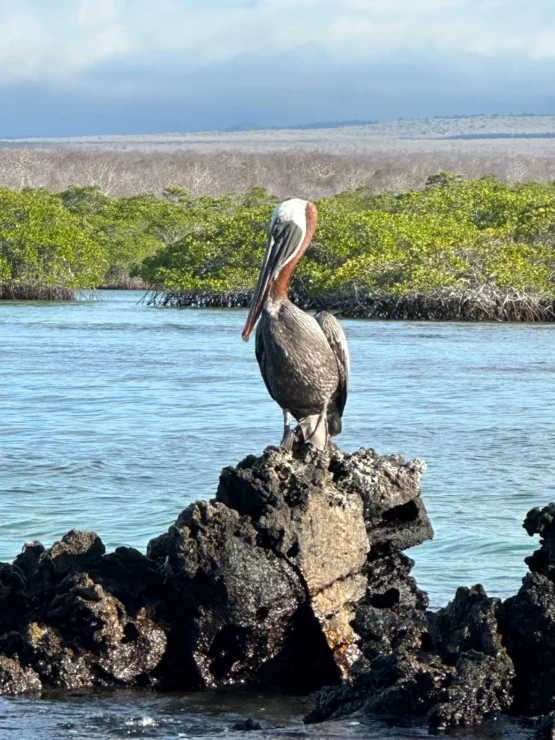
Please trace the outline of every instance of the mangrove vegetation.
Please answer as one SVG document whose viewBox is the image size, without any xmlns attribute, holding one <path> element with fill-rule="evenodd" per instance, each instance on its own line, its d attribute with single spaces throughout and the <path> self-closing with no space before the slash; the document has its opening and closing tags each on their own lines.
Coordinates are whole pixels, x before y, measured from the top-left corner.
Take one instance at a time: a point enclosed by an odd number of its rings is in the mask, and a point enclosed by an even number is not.
<svg viewBox="0 0 555 740">
<path fill-rule="evenodd" d="M 307 308 L 332 307 L 348 315 L 378 317 L 543 320 L 555 319 L 555 185 L 530 182 L 506 185 L 489 176 L 469 181 L 450 172 L 430 176 L 423 190 L 375 193 L 365 187 L 318 200 L 319 224 L 311 247 L 297 268 L 292 285 L 294 299 Z M 266 227 L 278 199 L 257 187 L 245 193 L 199 197 L 180 187 L 166 187 L 161 198 L 150 194 L 118 198 L 107 197 L 98 187 L 71 187 L 57 193 L 42 189 L 0 189 L 0 297 L 41 296 L 49 290 L 77 290 L 108 286 L 127 286 L 131 278 L 151 287 L 150 301 L 164 305 L 247 306 L 264 251 Z"/>
</svg>

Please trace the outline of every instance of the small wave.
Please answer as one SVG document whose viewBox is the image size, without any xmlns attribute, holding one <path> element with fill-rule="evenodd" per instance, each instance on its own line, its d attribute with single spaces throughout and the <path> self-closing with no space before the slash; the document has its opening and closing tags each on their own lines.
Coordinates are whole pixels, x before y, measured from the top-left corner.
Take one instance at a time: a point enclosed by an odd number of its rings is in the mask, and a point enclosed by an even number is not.
<svg viewBox="0 0 555 740">
<path fill-rule="evenodd" d="M 123 723 L 127 726 L 141 727 L 145 728 L 150 727 L 157 727 L 158 725 L 157 721 L 153 718 L 149 716 L 144 717 L 135 719 L 130 719 Z"/>
</svg>

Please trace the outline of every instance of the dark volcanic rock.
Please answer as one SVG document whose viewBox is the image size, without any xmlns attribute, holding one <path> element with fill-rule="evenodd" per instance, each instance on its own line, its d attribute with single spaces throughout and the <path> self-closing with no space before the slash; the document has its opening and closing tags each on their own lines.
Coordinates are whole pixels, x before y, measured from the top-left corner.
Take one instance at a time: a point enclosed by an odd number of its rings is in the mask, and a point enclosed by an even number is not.
<svg viewBox="0 0 555 740">
<path fill-rule="evenodd" d="M 354 605 L 363 601 L 370 587 L 376 600 L 409 597 L 422 603 L 427 599 L 408 575 L 412 561 L 399 555 L 399 550 L 414 545 L 432 537 L 433 533 L 420 497 L 420 478 L 425 467 L 422 461 L 406 463 L 400 456 L 384 458 L 364 448 L 349 456 L 332 445 L 326 454 L 319 454 L 310 447 L 298 448 L 293 458 L 269 447 L 261 458 L 249 457 L 238 466 L 224 470 L 216 498 L 241 512 L 250 514 L 262 540 L 299 569 L 307 589 L 310 606 L 319 621 L 344 677 L 360 656 L 358 635 L 353 631 L 351 623 L 356 611 Z"/>
<path fill-rule="evenodd" d="M 531 572 L 525 576 L 519 592 L 504 603 L 503 617 L 506 646 L 516 666 L 517 676 L 515 682 L 515 711 L 529 715 L 536 715 L 552 711 L 555 706 L 555 504 L 551 503 L 541 510 L 537 508 L 528 513 L 524 526 L 529 535 L 539 534 L 541 538 L 539 550 L 526 560 Z"/>
<path fill-rule="evenodd" d="M 387 550 L 384 554 L 372 549 L 369 555 L 364 568 L 366 579 L 366 596 L 365 603 L 380 610 L 408 607 L 420 610 L 427 608 L 429 604 L 428 595 L 418 588 L 415 580 L 410 574 L 415 562 L 401 552 Z"/>
<path fill-rule="evenodd" d="M 44 624 L 33 622 L 16 635 L 12 634 L 12 650 L 16 652 L 25 664 L 32 665 L 44 685 L 52 688 L 73 689 L 93 686 L 95 682 L 95 676 L 84 655 L 75 650 L 66 644 L 57 630 Z"/>
<path fill-rule="evenodd" d="M 355 668 L 350 684 L 337 688 L 328 688 L 321 692 L 318 705 L 306 721 L 314 721 L 341 716 L 362 708 L 367 713 L 399 718 L 409 716 L 425 718 L 431 726 L 444 728 L 480 723 L 487 713 L 508 709 L 512 701 L 513 664 L 502 644 L 498 621 L 499 600 L 488 598 L 480 585 L 472 589 L 460 588 L 454 601 L 436 614 L 425 612 L 423 608 L 397 602 L 379 607 L 366 603 L 359 606 L 354 626 L 362 638 L 364 659 Z"/>
<path fill-rule="evenodd" d="M 161 560 L 167 582 L 168 596 L 161 617 L 169 629 L 169 650 L 159 672 L 168 684 L 190 687 L 200 687 L 252 680 L 267 662 L 277 657 L 284 645 L 295 615 L 305 600 L 305 593 L 299 577 L 291 565 L 270 550 L 257 545 L 257 532 L 248 517 L 221 504 L 200 502 L 192 505 L 183 512 L 167 534 L 149 544 L 148 555 Z"/>
<path fill-rule="evenodd" d="M 235 723 L 231 726 L 231 731 L 237 731 L 246 732 L 262 730 L 263 728 L 262 724 L 256 720 L 250 718 L 246 718 L 248 719 L 241 720 Z"/>
<path fill-rule="evenodd" d="M 124 606 L 129 615 L 134 616 L 146 606 L 153 612 L 156 605 L 164 602 L 166 597 L 165 576 L 160 570 L 157 564 L 135 549 L 127 547 L 118 547 L 114 552 L 106 555 L 101 559 L 98 568 L 93 571 L 95 579 L 101 584 L 105 590 L 117 598 Z"/>
<path fill-rule="evenodd" d="M 29 604 L 26 587 L 26 580 L 21 569 L 16 566 L 3 563 L 0 563 L 0 635 L 11 629 L 16 625 L 20 625 L 24 623 L 29 608 Z"/>
<path fill-rule="evenodd" d="M 531 572 L 535 572 L 547 577 L 550 581 L 555 582 L 555 503 L 552 503 L 542 509 L 534 508 L 528 513 L 523 525 L 530 537 L 537 534 L 541 537 L 540 543 L 542 547 L 525 560 L 529 567 Z"/>
<path fill-rule="evenodd" d="M 434 536 L 420 495 L 421 461 L 406 462 L 398 456 L 381 457 L 369 449 L 346 455 L 332 445 L 324 454 L 298 443 L 291 455 L 273 447 L 222 472 L 215 501 L 191 504 L 165 534 L 150 541 L 147 557 L 129 547 L 107 554 L 98 535 L 73 530 L 47 550 L 38 541 L 27 545 L 12 565 L 0 564 L 0 694 L 18 694 L 42 689 L 145 685 L 188 690 L 237 683 L 266 683 L 306 692 L 321 688 L 317 705 L 306 721 L 317 721 L 358 711 L 385 716 L 401 723 L 410 717 L 426 721 L 435 729 L 479 723 L 487 714 L 509 710 L 530 715 L 546 714 L 538 723 L 538 738 L 554 737 L 555 681 L 555 504 L 529 512 L 524 525 L 530 535 L 540 534 L 541 546 L 527 561 L 530 570 L 517 594 L 504 602 L 487 596 L 482 587 L 459 588 L 452 603 L 435 613 L 428 611 L 428 599 L 410 574 L 414 563 L 402 551 Z"/>
<path fill-rule="evenodd" d="M 401 456 L 379 456 L 373 449 L 361 449 L 353 454 L 348 454 L 336 449 L 330 465 L 334 478 L 335 485 L 341 490 L 358 493 L 363 501 L 366 526 L 372 547 L 387 546 L 389 550 L 397 552 L 422 543 L 433 538 L 433 530 L 420 496 L 420 479 L 427 466 L 422 460 L 405 461 Z"/>
<path fill-rule="evenodd" d="M 131 604 L 137 586 L 133 578 L 123 579 L 130 574 L 124 568 L 118 584 L 109 578 L 117 570 L 115 563 L 121 562 L 121 554 L 104 555 L 105 548 L 96 534 L 73 530 L 47 550 L 39 542 L 26 546 L 12 566 L 2 566 L 4 591 L 11 590 L 9 607 L 4 610 L 0 648 L 4 654 L 20 662 L 23 671 L 31 671 L 35 689 L 41 685 L 66 689 L 95 686 L 132 685 L 145 682 L 147 676 L 159 663 L 165 651 L 166 637 L 163 630 L 148 618 L 145 607 L 135 599 L 136 609 L 127 611 L 123 603 L 104 586 L 102 582 L 112 584 L 114 593 L 125 592 L 127 601 Z M 138 552 L 133 564 L 147 563 L 154 572 L 156 567 Z M 138 567 L 134 570 L 145 580 L 145 574 Z M 25 606 L 25 620 L 21 614 Z"/>
<path fill-rule="evenodd" d="M 210 686 L 237 681 L 300 682 L 306 687 L 339 680 L 358 656 L 357 637 L 350 624 L 354 611 L 353 605 L 365 595 L 365 578 L 362 572 L 369 547 L 360 495 L 343 493 L 334 486 L 329 453 L 320 454 L 305 446 L 293 456 L 269 447 L 260 458 L 250 456 L 236 467 L 223 470 L 215 503 L 191 505 L 166 535 L 151 542 L 147 553 L 166 570 L 171 607 L 162 618 L 171 625 L 169 657 L 173 667 L 160 666 L 163 673 L 177 677 L 181 666 L 180 684 Z"/>
<path fill-rule="evenodd" d="M 439 651 L 444 663 L 454 669 L 444 691 L 429 713 L 429 721 L 434 726 L 449 727 L 479 723 L 486 714 L 509 709 L 513 701 L 512 682 L 515 675 L 514 665 L 503 644 L 500 629 L 501 600 L 488 597 L 482 586 L 478 585 L 470 589 L 465 587 L 458 588 L 454 601 L 434 616 Z"/>
<path fill-rule="evenodd" d="M 392 716 L 425 715 L 432 705 L 435 687 L 445 685 L 449 671 L 438 657 L 434 641 L 434 629 L 425 610 L 428 605 L 427 595 L 418 588 L 410 573 L 414 562 L 400 551 L 432 538 L 433 531 L 420 497 L 420 479 L 426 465 L 421 461 L 405 462 L 400 456 L 380 457 L 372 450 L 362 450 L 350 455 L 335 450 L 330 463 L 334 484 L 342 492 L 361 497 L 366 530 L 370 546 L 363 572 L 366 581 L 364 597 L 359 600 L 352 625 L 359 638 L 360 659 L 352 667 L 349 681 L 342 686 L 325 688 L 320 693 L 316 708 L 306 719 L 311 722 L 345 715 L 362 708 L 367 712 Z"/>
<path fill-rule="evenodd" d="M 481 587 L 459 590 L 455 599 L 450 605 L 436 614 L 427 612 L 428 600 L 409 573 L 414 563 L 401 550 L 430 538 L 432 530 L 420 498 L 419 480 L 424 466 L 418 462 L 406 463 L 399 457 L 379 458 L 371 451 L 362 450 L 352 456 L 342 455 L 335 459 L 335 485 L 347 490 L 362 490 L 366 526 L 371 547 L 364 570 L 366 578 L 366 596 L 359 602 L 353 627 L 361 639 L 362 659 L 353 667 L 349 683 L 322 691 L 316 708 L 306 720 L 313 721 L 336 717 L 361 709 L 368 713 L 397 717 L 426 717 L 432 727 L 452 727 L 480 722 L 487 713 L 507 709 L 512 701 L 513 664 L 502 644 L 499 626 L 500 600 L 489 599 Z"/>
<path fill-rule="evenodd" d="M 150 541 L 147 557 L 129 547 L 107 555 L 98 535 L 73 530 L 47 550 L 37 541 L 26 546 L 13 565 L 0 566 L 0 649 L 15 677 L 6 690 L 15 691 L 27 675 L 46 686 L 69 689 L 91 686 L 151 684 L 192 689 L 241 682 L 266 682 L 306 691 L 360 674 L 369 661 L 393 649 L 393 643 L 423 642 L 427 626 L 419 621 L 428 600 L 409 574 L 413 562 L 399 551 L 429 538 L 433 534 L 420 497 L 419 480 L 425 465 L 421 462 L 406 463 L 399 457 L 382 458 L 369 449 L 348 455 L 332 446 L 323 454 L 299 443 L 291 455 L 273 447 L 223 471 L 215 501 L 190 505 L 164 535 Z M 414 623 L 403 628 L 403 619 Z"/>
<path fill-rule="evenodd" d="M 146 557 L 132 548 L 119 548 L 108 556 L 97 534 L 72 531 L 47 550 L 39 543 L 28 544 L 13 565 L 0 566 L 0 650 L 4 656 L 1 689 L 12 694 L 45 686 L 69 689 L 91 686 L 154 685 L 188 690 L 236 683 L 259 682 L 307 691 L 325 686 L 311 721 L 361 710 L 380 715 L 426 717 L 435 728 L 480 722 L 485 714 L 509 708 L 514 667 L 500 636 L 499 622 L 508 623 L 509 608 L 488 597 L 481 587 L 459 590 L 452 604 L 435 614 L 427 612 L 428 600 L 410 574 L 414 563 L 402 551 L 434 536 L 420 495 L 421 461 L 406 462 L 398 456 L 381 457 L 369 449 L 346 455 L 332 445 L 324 454 L 298 443 L 291 455 L 273 447 L 222 472 L 215 501 L 195 503 L 183 511 L 167 533 L 150 541 Z M 549 541 L 533 559 L 534 578 L 548 580 L 552 561 Z M 549 539 L 553 529 L 550 510 L 530 515 L 528 527 Z"/>
<path fill-rule="evenodd" d="M 36 600 L 39 604 L 51 598 L 58 584 L 70 573 L 86 572 L 98 565 L 105 551 L 104 545 L 95 533 L 83 532 L 76 530 L 71 530 L 60 541 L 53 544 L 51 548 L 47 549 L 37 542 L 25 546 L 21 554 L 16 558 L 14 565 L 20 569 L 25 577 L 27 585 L 27 592 L 31 600 Z"/>
<path fill-rule="evenodd" d="M 137 678 L 152 671 L 159 663 L 165 651 L 166 637 L 162 629 L 151 621 L 143 609 L 132 619 L 126 612 L 122 603 L 106 591 L 87 574 L 79 573 L 67 577 L 60 585 L 49 609 L 45 615 L 45 621 L 63 635 L 64 641 L 77 655 L 83 656 L 86 664 L 94 675 L 93 685 L 134 684 Z"/>
</svg>

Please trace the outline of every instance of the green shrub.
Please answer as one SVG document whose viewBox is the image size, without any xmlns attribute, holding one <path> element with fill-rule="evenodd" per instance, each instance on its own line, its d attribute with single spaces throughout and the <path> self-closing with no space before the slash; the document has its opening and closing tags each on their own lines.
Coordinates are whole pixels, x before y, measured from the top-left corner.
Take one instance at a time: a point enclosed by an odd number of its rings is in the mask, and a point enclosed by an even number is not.
<svg viewBox="0 0 555 740">
<path fill-rule="evenodd" d="M 401 295 L 409 293 L 428 293 L 441 288 L 473 289 L 486 284 L 502 289 L 512 288 L 527 292 L 552 293 L 555 267 L 555 188 L 551 185 L 523 184 L 511 187 L 489 178 L 467 182 L 446 172 L 431 178 L 425 190 L 405 193 L 398 196 L 389 193 L 374 195 L 365 188 L 318 202 L 319 222 L 312 244 L 295 272 L 294 287 L 313 297 L 328 293 L 371 291 Z M 195 217 L 196 227 L 181 240 L 145 260 L 140 270 L 143 280 L 169 290 L 199 290 L 228 291 L 252 288 L 256 280 L 272 206 L 245 207 L 245 199 L 228 210 L 214 207 L 209 215 L 197 205 Z"/>
<path fill-rule="evenodd" d="M 431 294 L 439 289 L 473 290 L 482 286 L 551 295 L 555 294 L 555 185 L 523 182 L 511 187 L 488 177 L 469 182 L 450 172 L 429 176 L 425 190 L 396 194 L 390 193 L 374 194 L 366 187 L 317 202 L 320 220 L 311 246 L 295 272 L 294 288 L 310 297 L 339 293 L 356 294 L 359 290 L 399 296 L 416 293 Z M 193 197 L 188 191 L 169 186 L 161 199 L 149 194 L 117 199 L 108 198 L 97 187 L 72 187 L 56 195 L 43 189 L 16 191 L 0 188 L 0 283 L 15 281 L 80 288 L 123 282 L 128 275 L 137 275 L 150 284 L 171 291 L 248 291 L 254 286 L 265 246 L 267 226 L 277 199 L 258 186 L 245 193 L 211 197 Z"/>
<path fill-rule="evenodd" d="M 81 227 L 79 219 L 65 208 L 59 201 L 46 191 L 29 189 L 19 192 L 0 187 L 0 282 L 11 282 L 50 285 L 61 285 L 75 289 L 93 287 L 101 281 L 107 267 L 106 251 Z"/>
</svg>

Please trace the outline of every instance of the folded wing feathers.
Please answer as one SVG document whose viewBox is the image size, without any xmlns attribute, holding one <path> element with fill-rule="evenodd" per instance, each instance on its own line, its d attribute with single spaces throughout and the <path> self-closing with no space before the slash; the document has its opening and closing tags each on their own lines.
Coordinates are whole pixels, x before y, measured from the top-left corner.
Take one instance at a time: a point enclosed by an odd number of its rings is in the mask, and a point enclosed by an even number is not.
<svg viewBox="0 0 555 740">
<path fill-rule="evenodd" d="M 339 404 L 342 412 L 345 406 L 347 398 L 350 369 L 350 361 L 348 348 L 346 338 L 342 328 L 335 316 L 326 311 L 321 311 L 315 317 L 331 348 L 336 358 L 340 379 L 340 393 Z"/>
</svg>

